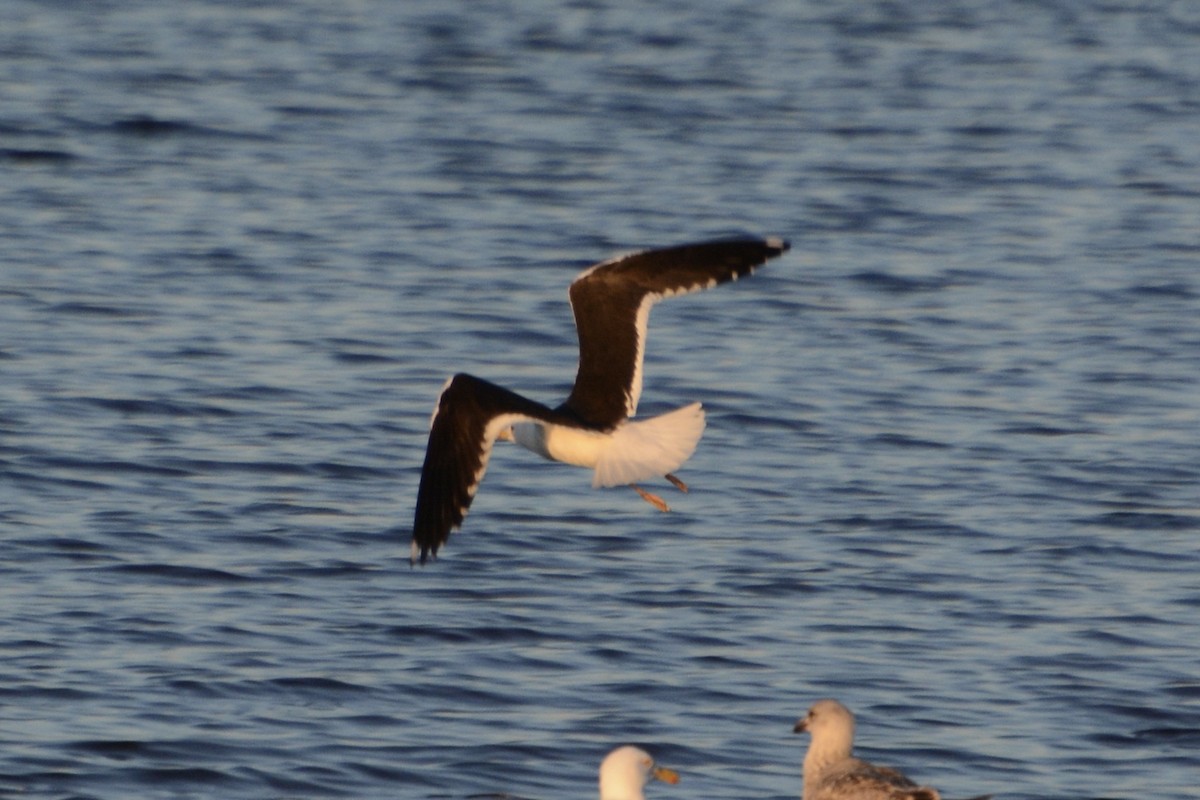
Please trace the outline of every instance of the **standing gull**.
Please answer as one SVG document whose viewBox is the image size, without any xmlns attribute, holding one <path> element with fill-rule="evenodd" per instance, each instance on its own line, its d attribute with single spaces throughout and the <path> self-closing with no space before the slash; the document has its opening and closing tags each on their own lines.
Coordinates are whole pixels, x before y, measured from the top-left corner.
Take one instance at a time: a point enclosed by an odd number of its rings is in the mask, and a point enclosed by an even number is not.
<svg viewBox="0 0 1200 800">
<path fill-rule="evenodd" d="M 618 748 L 609 753 L 601 764 L 599 772 L 599 790 L 600 800 L 644 800 L 643 788 L 650 780 L 657 780 L 672 784 L 678 783 L 679 777 L 675 771 L 664 767 L 658 766 L 649 754 L 637 747 L 627 745 Z"/>
<path fill-rule="evenodd" d="M 852 756 L 855 723 L 853 714 L 837 700 L 823 699 L 814 703 L 805 717 L 795 724 L 794 732 L 810 732 L 812 739 L 803 764 L 803 783 L 802 800 L 941 800 L 937 789 L 918 785 L 897 770 L 878 766 Z M 972 800 L 989 800 L 986 795 Z"/>
<path fill-rule="evenodd" d="M 660 474 L 685 493 L 688 487 L 672 474 L 692 455 L 704 428 L 704 412 L 698 402 L 649 419 L 633 421 L 641 392 L 645 339 L 650 308 L 661 299 L 701 290 L 744 276 L 790 248 L 787 241 L 774 237 L 726 239 L 638 252 L 602 262 L 582 272 L 570 285 L 569 297 L 575 319 L 580 351 L 575 383 L 565 402 L 553 409 L 490 382 L 465 374 L 456 374 L 445 385 L 434 409 L 415 509 L 411 559 L 423 563 L 446 543 L 451 531 L 461 525 L 485 471 L 494 441 L 498 439 L 514 442 L 550 460 L 593 469 L 593 488 L 630 484 L 644 499 L 666 512 L 666 502 L 635 484 Z"/>
</svg>

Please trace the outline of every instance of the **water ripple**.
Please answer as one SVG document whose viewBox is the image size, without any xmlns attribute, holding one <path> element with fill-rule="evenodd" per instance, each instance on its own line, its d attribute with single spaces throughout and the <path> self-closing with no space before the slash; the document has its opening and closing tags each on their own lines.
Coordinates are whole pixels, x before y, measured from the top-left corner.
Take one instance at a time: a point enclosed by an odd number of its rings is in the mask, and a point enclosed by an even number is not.
<svg viewBox="0 0 1200 800">
<path fill-rule="evenodd" d="M 1035 5 L 676 4 L 648 13 L 599 3 L 560 8 L 247 4 L 200 0 L 183 15 L 164 5 L 95 4 L 79 14 L 41 14 L 35 4 L 0 4 L 0 222 L 6 259 L 0 327 L 0 597 L 8 623 L 0 642 L 0 794 L 60 797 L 550 797 L 594 790 L 596 763 L 614 743 L 634 740 L 682 771 L 688 792 L 712 798 L 796 797 L 803 749 L 790 725 L 812 698 L 837 694 L 861 714 L 860 747 L 957 796 L 1189 798 L 1195 793 L 1197 426 L 1196 148 L 1196 16 L 1186 6 L 1051 8 Z M 647 341 L 644 414 L 702 400 L 709 427 L 664 515 L 626 489 L 590 490 L 590 476 L 499 446 L 466 526 L 433 566 L 410 569 L 406 539 L 433 400 L 448 374 L 467 369 L 553 403 L 566 394 L 577 352 L 565 286 L 589 262 L 637 247 L 736 232 L 788 234 L 795 249 L 750 282 L 657 305 Z"/>
</svg>

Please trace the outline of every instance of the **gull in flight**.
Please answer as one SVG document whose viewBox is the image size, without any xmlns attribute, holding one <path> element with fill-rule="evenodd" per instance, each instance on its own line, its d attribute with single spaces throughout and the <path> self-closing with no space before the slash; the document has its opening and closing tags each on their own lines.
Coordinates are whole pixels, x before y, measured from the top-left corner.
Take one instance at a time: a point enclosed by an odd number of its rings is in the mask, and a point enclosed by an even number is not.
<svg viewBox="0 0 1200 800">
<path fill-rule="evenodd" d="M 643 385 L 643 357 L 650 309 L 660 299 L 702 290 L 745 276 L 789 249 L 788 241 L 772 237 L 724 239 L 638 252 L 604 261 L 585 270 L 570 284 L 569 295 L 579 340 L 579 360 L 574 386 L 565 401 L 554 409 L 484 379 L 457 373 L 445 384 L 434 409 L 416 502 L 411 547 L 411 561 L 423 563 L 446 543 L 452 530 L 460 526 L 483 477 L 495 440 L 511 441 L 547 459 L 594 470 L 592 487 L 631 486 L 646 500 L 664 512 L 670 509 L 662 499 L 636 484 L 661 475 L 685 493 L 688 487 L 673 474 L 693 453 L 706 425 L 701 403 L 694 403 L 652 418 L 634 420 Z"/>
</svg>

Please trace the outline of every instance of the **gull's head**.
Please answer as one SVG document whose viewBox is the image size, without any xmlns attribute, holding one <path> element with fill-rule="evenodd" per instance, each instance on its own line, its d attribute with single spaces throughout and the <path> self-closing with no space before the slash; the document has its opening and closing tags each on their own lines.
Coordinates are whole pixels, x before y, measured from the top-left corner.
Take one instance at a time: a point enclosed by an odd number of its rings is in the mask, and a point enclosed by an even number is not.
<svg viewBox="0 0 1200 800">
<path fill-rule="evenodd" d="M 515 438 L 514 431 L 512 426 L 508 426 L 500 431 L 497 437 L 499 441 L 515 442 Z"/>
<path fill-rule="evenodd" d="M 795 723 L 794 733 L 808 732 L 812 737 L 809 753 L 821 753 L 822 760 L 849 757 L 852 749 L 855 726 L 854 715 L 843 705 L 834 699 L 823 699 L 815 702 L 804 717 Z"/>
<path fill-rule="evenodd" d="M 675 771 L 657 765 L 651 756 L 639 748 L 631 746 L 622 746 L 609 753 L 600 766 L 599 779 L 600 800 L 644 800 L 643 788 L 650 780 L 658 780 L 672 784 L 678 783 L 679 777 Z"/>
</svg>

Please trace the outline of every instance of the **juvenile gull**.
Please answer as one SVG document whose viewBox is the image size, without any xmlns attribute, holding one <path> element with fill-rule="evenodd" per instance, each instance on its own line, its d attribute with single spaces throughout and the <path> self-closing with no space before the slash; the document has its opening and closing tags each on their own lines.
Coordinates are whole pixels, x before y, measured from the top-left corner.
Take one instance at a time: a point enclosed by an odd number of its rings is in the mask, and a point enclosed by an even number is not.
<svg viewBox="0 0 1200 800">
<path fill-rule="evenodd" d="M 633 421 L 642 389 L 645 340 L 650 309 L 658 300 L 705 289 L 752 273 L 758 266 L 790 249 L 787 241 L 774 237 L 725 239 L 638 252 L 598 263 L 578 275 L 568 290 L 576 325 L 580 351 L 575 383 L 565 402 L 553 409 L 488 381 L 461 373 L 446 382 L 433 413 L 414 515 L 411 559 L 423 563 L 446 543 L 451 531 L 461 525 L 487 466 L 493 444 L 498 439 L 512 441 L 547 459 L 593 469 L 593 487 L 632 486 L 643 498 L 665 512 L 669 508 L 662 499 L 635 484 L 660 474 L 685 493 L 688 487 L 672 474 L 692 455 L 704 429 L 704 413 L 699 402 L 644 420 Z"/>
<path fill-rule="evenodd" d="M 813 704 L 806 716 L 795 724 L 794 733 L 807 732 L 811 734 L 811 742 L 804 760 L 802 800 L 941 800 L 938 791 L 932 787 L 920 786 L 896 770 L 871 764 L 852 755 L 855 722 L 852 713 L 836 700 L 822 699 Z M 988 800 L 987 795 L 972 800 Z"/>
<path fill-rule="evenodd" d="M 626 745 L 618 748 L 609 753 L 601 764 L 599 772 L 599 790 L 600 800 L 644 800 L 643 788 L 650 780 L 657 780 L 672 784 L 678 783 L 679 777 L 676 771 L 657 765 L 652 757 L 642 749 Z"/>
</svg>

